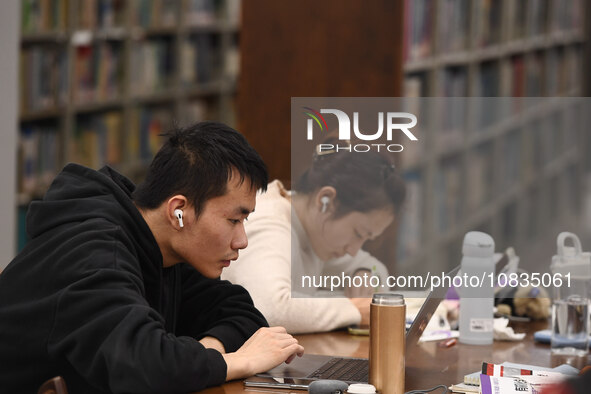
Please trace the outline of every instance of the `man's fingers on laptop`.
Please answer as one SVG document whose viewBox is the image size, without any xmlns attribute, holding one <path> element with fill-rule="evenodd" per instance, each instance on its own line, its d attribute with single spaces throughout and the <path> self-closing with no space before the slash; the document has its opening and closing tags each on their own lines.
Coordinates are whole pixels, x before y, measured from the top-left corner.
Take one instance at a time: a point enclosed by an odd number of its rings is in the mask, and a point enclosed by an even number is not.
<svg viewBox="0 0 591 394">
<path fill-rule="evenodd" d="M 291 363 L 296 356 L 301 357 L 304 353 L 304 348 L 300 345 L 296 343 L 294 348 L 295 350 L 295 352 L 291 354 L 285 362 L 288 364 Z"/>
<path fill-rule="evenodd" d="M 228 365 L 228 378 L 231 379 L 250 376 L 260 372 L 264 372 L 278 365 L 287 360 L 293 355 L 303 353 L 304 349 L 291 335 L 286 333 L 284 328 L 280 327 L 267 328 L 265 327 L 258 330 L 244 343 L 242 347 L 232 355 L 226 355 L 225 358 Z M 237 364 L 233 363 L 236 359 Z"/>
</svg>

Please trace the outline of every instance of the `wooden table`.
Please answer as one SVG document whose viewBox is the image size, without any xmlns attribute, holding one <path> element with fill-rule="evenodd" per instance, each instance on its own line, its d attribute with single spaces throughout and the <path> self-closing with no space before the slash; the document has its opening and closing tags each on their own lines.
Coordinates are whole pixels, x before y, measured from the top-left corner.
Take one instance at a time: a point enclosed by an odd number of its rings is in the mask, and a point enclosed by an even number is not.
<svg viewBox="0 0 591 394">
<path fill-rule="evenodd" d="M 501 363 L 506 361 L 550 367 L 557 362 L 551 359 L 549 345 L 534 342 L 533 335 L 535 331 L 547 328 L 547 320 L 529 323 L 519 323 L 511 324 L 515 331 L 528 333 L 523 341 L 515 342 L 504 342 L 496 341 L 490 346 L 480 346 L 457 344 L 448 348 L 439 347 L 437 342 L 431 342 L 423 343 L 416 347 L 416 351 L 406 355 L 405 391 L 416 389 L 426 389 L 441 384 L 449 386 L 463 381 L 464 375 L 480 370 L 483 361 Z M 309 354 L 317 354 L 356 357 L 368 357 L 369 345 L 369 337 L 353 336 L 343 331 L 296 336 Z M 202 392 L 208 394 L 231 394 L 258 391 L 263 390 L 245 389 L 242 381 L 234 381 L 221 386 L 208 389 Z M 273 390 L 277 392 L 286 394 L 289 390 Z M 304 391 L 292 391 L 300 394 Z"/>
</svg>

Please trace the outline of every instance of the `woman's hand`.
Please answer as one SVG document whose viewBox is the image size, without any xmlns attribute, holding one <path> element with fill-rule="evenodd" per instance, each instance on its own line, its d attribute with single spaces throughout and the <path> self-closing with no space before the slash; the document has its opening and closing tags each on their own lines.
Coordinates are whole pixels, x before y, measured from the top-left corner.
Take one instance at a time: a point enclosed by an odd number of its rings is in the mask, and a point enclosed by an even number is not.
<svg viewBox="0 0 591 394">
<path fill-rule="evenodd" d="M 346 297 L 351 298 L 370 298 L 373 296 L 375 289 L 369 286 L 353 286 L 344 288 L 344 293 Z M 354 277 L 371 277 L 371 271 L 363 268 L 364 269 L 359 269 L 354 272 L 352 277 L 352 281 L 354 284 Z M 366 280 L 360 283 L 368 282 Z"/>
<path fill-rule="evenodd" d="M 284 362 L 290 363 L 295 356 L 303 356 L 304 349 L 295 338 L 286 332 L 285 328 L 281 327 L 274 327 L 268 328 L 264 327 L 255 332 L 235 353 L 222 354 L 227 364 L 227 381 L 240 378 L 251 376 L 257 373 L 264 372 Z"/>
<path fill-rule="evenodd" d="M 360 325 L 370 325 L 370 310 L 371 298 L 351 298 L 350 300 L 359 311 L 361 315 Z"/>
</svg>

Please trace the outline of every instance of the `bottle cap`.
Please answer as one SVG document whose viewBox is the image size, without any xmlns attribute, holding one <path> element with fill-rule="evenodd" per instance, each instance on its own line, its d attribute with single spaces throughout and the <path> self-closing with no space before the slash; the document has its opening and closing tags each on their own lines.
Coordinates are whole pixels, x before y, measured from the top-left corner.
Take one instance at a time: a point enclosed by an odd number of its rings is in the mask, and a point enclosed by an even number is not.
<svg viewBox="0 0 591 394">
<path fill-rule="evenodd" d="M 476 231 L 469 231 L 465 236 L 463 242 L 462 253 L 464 256 L 477 257 L 492 257 L 494 253 L 494 247 L 495 247 L 493 238 L 489 235 L 485 233 Z"/>
<path fill-rule="evenodd" d="M 353 394 L 369 394 L 376 393 L 376 387 L 370 384 L 351 384 L 348 389 L 348 393 Z"/>
<path fill-rule="evenodd" d="M 387 305 L 391 306 L 404 305 L 404 297 L 400 294 L 393 293 L 389 292 L 385 292 L 383 293 L 376 293 L 373 295 L 372 302 L 373 304 L 382 305 Z"/>
<path fill-rule="evenodd" d="M 563 275 L 569 274 L 572 279 L 586 281 L 591 280 L 591 253 L 587 252 L 583 252 L 579 238 L 575 234 L 568 232 L 561 232 L 557 238 L 557 254 L 552 257 L 552 262 L 550 268 L 553 274 L 559 273 Z M 565 246 L 566 240 L 571 240 L 574 246 Z"/>
</svg>

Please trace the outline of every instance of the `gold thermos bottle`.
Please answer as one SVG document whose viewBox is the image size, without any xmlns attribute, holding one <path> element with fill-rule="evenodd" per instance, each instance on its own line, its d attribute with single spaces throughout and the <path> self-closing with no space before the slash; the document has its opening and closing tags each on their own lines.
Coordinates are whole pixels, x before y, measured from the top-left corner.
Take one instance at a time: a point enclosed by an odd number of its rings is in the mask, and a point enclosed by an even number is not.
<svg viewBox="0 0 591 394">
<path fill-rule="evenodd" d="M 403 295 L 390 293 L 375 293 L 370 306 L 370 329 L 369 370 L 369 383 L 374 385 L 380 394 L 404 394 L 405 364 L 405 312 L 406 308 Z"/>
</svg>

